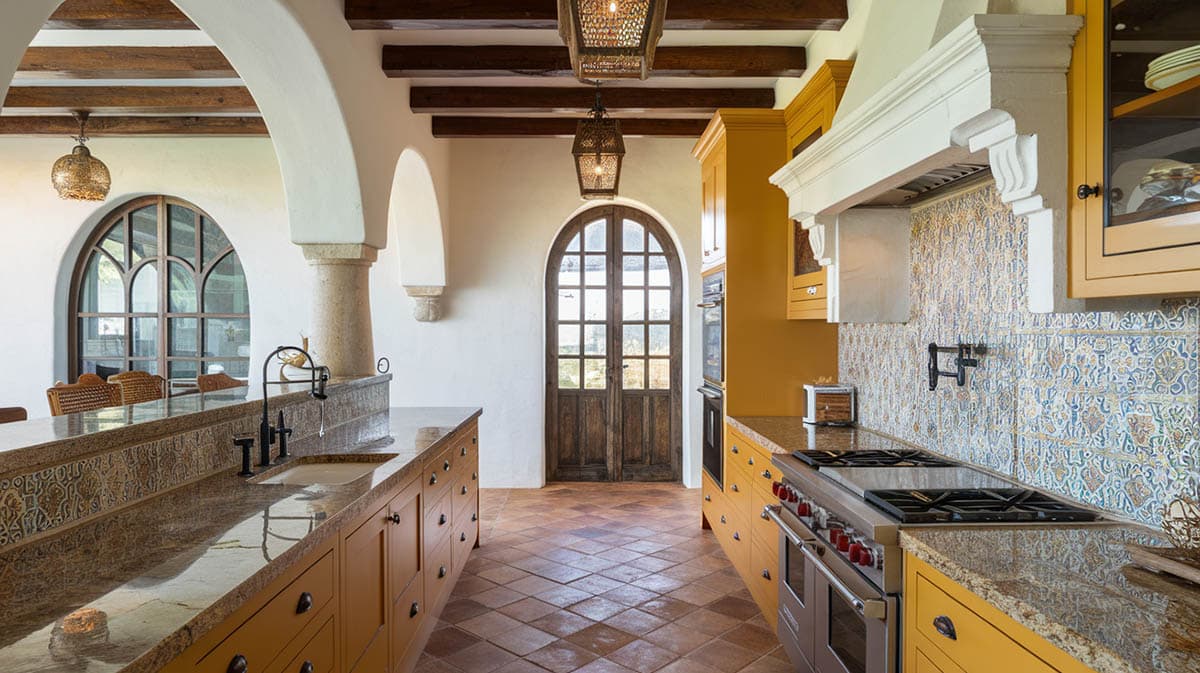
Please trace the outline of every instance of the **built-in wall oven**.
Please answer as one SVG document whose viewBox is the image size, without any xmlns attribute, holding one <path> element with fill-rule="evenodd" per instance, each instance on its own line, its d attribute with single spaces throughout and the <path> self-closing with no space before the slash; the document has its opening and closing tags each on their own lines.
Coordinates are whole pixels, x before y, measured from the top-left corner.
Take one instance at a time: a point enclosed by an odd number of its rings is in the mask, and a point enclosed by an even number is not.
<svg viewBox="0 0 1200 673">
<path fill-rule="evenodd" d="M 703 277 L 703 298 L 698 306 L 702 311 L 702 335 L 703 349 L 702 356 L 704 383 L 699 391 L 703 397 L 703 435 L 702 464 L 705 471 L 718 485 L 723 487 L 723 431 L 724 421 L 723 398 L 723 355 L 724 271 L 718 271 Z"/>
</svg>

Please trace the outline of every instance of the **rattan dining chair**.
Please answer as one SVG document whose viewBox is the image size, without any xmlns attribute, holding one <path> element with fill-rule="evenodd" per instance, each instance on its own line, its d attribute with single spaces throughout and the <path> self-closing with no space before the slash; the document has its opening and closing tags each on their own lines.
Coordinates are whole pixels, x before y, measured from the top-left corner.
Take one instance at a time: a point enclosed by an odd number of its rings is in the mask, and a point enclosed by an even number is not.
<svg viewBox="0 0 1200 673">
<path fill-rule="evenodd" d="M 59 416 L 121 405 L 121 394 L 118 386 L 102 382 L 94 383 L 86 381 L 81 376 L 81 383 L 71 384 L 59 384 L 46 390 L 51 416 Z"/>
<path fill-rule="evenodd" d="M 246 382 L 236 379 L 223 372 L 200 375 L 197 378 L 197 385 L 201 393 L 211 392 L 239 387 L 246 386 Z"/>
<path fill-rule="evenodd" d="M 0 409 L 0 424 L 24 421 L 28 419 L 27 409 L 21 407 L 4 407 Z"/>
<path fill-rule="evenodd" d="M 108 383 L 117 385 L 120 390 L 120 404 L 129 405 L 158 400 L 165 398 L 166 380 L 159 376 L 140 371 L 128 371 L 108 377 Z"/>
</svg>

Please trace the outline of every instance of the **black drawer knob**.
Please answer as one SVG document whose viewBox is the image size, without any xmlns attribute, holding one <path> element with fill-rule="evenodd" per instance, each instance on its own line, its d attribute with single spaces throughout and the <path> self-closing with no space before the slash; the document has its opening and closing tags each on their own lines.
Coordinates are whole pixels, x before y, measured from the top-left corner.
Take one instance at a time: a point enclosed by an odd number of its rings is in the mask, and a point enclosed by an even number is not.
<svg viewBox="0 0 1200 673">
<path fill-rule="evenodd" d="M 1101 184 L 1092 185 L 1082 184 L 1078 186 L 1076 194 L 1079 200 L 1085 200 L 1090 197 L 1095 196 L 1099 196 L 1101 193 Z"/>
<path fill-rule="evenodd" d="M 305 660 L 299 669 L 299 673 L 314 673 L 314 666 L 312 662 Z"/>
<path fill-rule="evenodd" d="M 444 462 L 443 469 L 445 471 L 449 471 L 451 468 L 451 464 L 449 460 L 445 460 Z"/>
<path fill-rule="evenodd" d="M 416 617 L 420 611 L 420 606 L 419 602 L 413 602 L 410 609 L 410 618 Z"/>
<path fill-rule="evenodd" d="M 733 539 L 736 541 L 740 541 L 740 533 L 735 531 L 733 535 Z"/>
<path fill-rule="evenodd" d="M 478 521 L 478 515 L 477 513 L 473 513 L 471 519 L 472 522 L 474 522 Z"/>
<path fill-rule="evenodd" d="M 466 457 L 467 453 L 467 449 L 464 445 L 464 447 L 461 447 L 460 452 L 460 456 Z"/>
<path fill-rule="evenodd" d="M 957 640 L 957 636 L 955 627 L 951 619 L 943 614 L 934 618 L 933 625 L 936 631 L 941 635 L 951 640 Z"/>
<path fill-rule="evenodd" d="M 248 663 L 246 657 L 240 654 L 236 654 L 232 659 L 227 668 L 227 673 L 246 673 L 248 669 Z"/>
<path fill-rule="evenodd" d="M 731 490 L 736 493 L 741 491 L 740 490 L 737 484 L 732 484 L 731 486 Z"/>
<path fill-rule="evenodd" d="M 762 477 L 766 479 L 771 479 L 772 477 L 772 473 L 768 470 L 764 470 L 762 473 Z"/>
<path fill-rule="evenodd" d="M 298 603 L 297 602 L 296 614 L 303 614 L 309 611 L 313 606 L 314 601 L 311 593 L 307 592 L 303 592 L 300 596 Z"/>
<path fill-rule="evenodd" d="M 468 493 L 468 489 L 466 486 L 462 486 L 461 489 L 461 495 L 465 495 Z"/>
<path fill-rule="evenodd" d="M 477 480 L 478 477 L 477 472 L 473 472 L 472 475 L 472 480 Z"/>
<path fill-rule="evenodd" d="M 432 474 L 430 480 L 430 485 L 434 485 L 438 483 L 437 475 L 436 474 Z"/>
<path fill-rule="evenodd" d="M 444 565 L 439 567 L 438 574 L 438 578 L 444 578 L 447 574 L 447 570 L 445 566 Z"/>
<path fill-rule="evenodd" d="M 767 569 L 763 569 L 761 573 L 761 575 L 764 579 L 769 580 L 771 579 L 771 575 L 769 570 Z"/>
<path fill-rule="evenodd" d="M 460 533 L 460 542 L 465 542 L 467 538 L 467 536 L 465 532 L 461 532 L 463 533 Z"/>
<path fill-rule="evenodd" d="M 444 513 L 439 516 L 438 525 L 441 526 L 446 524 L 448 519 L 446 515 Z"/>
<path fill-rule="evenodd" d="M 737 454 L 739 453 L 739 450 L 737 446 L 735 445 L 731 447 L 731 449 L 732 453 Z"/>
<path fill-rule="evenodd" d="M 472 437 L 472 443 L 473 445 L 477 443 L 477 437 Z"/>
<path fill-rule="evenodd" d="M 706 502 L 711 502 L 712 500 L 711 495 L 706 495 L 705 494 L 704 499 Z"/>
<path fill-rule="evenodd" d="M 727 520 L 725 515 L 721 515 L 720 519 L 720 523 L 725 524 L 727 523 Z"/>
<path fill-rule="evenodd" d="M 748 457 L 748 464 L 751 465 L 751 466 L 755 464 L 755 462 L 753 457 L 752 455 L 749 459 Z"/>
<path fill-rule="evenodd" d="M 402 519 L 399 513 L 392 513 L 388 518 L 389 521 L 394 524 L 400 524 Z"/>
</svg>

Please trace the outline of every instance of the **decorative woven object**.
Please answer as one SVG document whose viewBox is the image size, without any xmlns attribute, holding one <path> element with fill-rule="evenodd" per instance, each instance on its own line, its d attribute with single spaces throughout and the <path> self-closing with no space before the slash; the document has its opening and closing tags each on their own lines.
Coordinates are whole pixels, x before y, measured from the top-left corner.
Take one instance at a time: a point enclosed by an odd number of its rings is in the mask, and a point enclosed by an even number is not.
<svg viewBox="0 0 1200 673">
<path fill-rule="evenodd" d="M 80 123 L 80 135 L 75 139 L 78 143 L 71 153 L 60 158 L 54 164 L 51 171 L 52 183 L 60 198 L 68 200 L 101 201 L 107 198 L 111 184 L 111 177 L 107 166 L 100 160 L 92 156 L 85 144 L 88 139 L 85 132 L 88 113 L 84 112 L 74 113 Z"/>
<path fill-rule="evenodd" d="M 1194 500 L 1187 498 L 1179 498 L 1167 505 L 1164 510 L 1162 525 L 1164 532 L 1175 546 L 1182 549 L 1193 550 L 1200 556 L 1200 505 Z"/>
<path fill-rule="evenodd" d="M 558 0 L 559 31 L 568 48 L 575 75 L 580 79 L 595 79 L 648 78 L 652 69 L 656 46 L 661 37 L 666 9 L 666 0 Z"/>
<path fill-rule="evenodd" d="M 618 196 L 621 169 L 625 150 L 619 120 L 606 118 L 605 110 L 601 104 L 599 91 L 597 93 L 596 106 L 592 109 L 591 118 L 579 121 L 573 148 L 581 197 L 585 199 L 610 199 Z"/>
<path fill-rule="evenodd" d="M 117 385 L 120 389 L 121 404 L 129 405 L 158 400 L 165 398 L 166 381 L 161 377 L 140 371 L 128 371 L 108 377 L 108 383 Z"/>
</svg>

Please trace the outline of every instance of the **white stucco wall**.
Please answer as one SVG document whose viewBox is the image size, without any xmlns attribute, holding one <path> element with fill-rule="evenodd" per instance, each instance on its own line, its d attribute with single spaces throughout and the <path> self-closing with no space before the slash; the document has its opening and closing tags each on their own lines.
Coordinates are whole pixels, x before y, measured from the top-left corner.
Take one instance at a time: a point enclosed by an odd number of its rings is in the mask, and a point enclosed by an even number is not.
<svg viewBox="0 0 1200 673">
<path fill-rule="evenodd" d="M 576 212 L 590 205 L 580 201 L 568 139 L 488 140 L 467 139 L 451 141 L 450 226 L 447 236 L 448 284 L 445 319 L 436 323 L 416 323 L 400 286 L 400 257 L 394 248 L 383 251 L 371 277 L 376 351 L 393 362 L 392 402 L 398 405 L 473 405 L 486 409 L 481 422 L 481 480 L 484 487 L 538 487 L 544 482 L 544 279 L 549 248 L 560 229 Z M 629 139 L 620 190 L 627 203 L 644 207 L 672 230 L 685 265 L 683 471 L 687 485 L 699 486 L 700 399 L 694 391 L 700 384 L 698 313 L 701 193 L 699 165 L 690 155 L 692 139 Z"/>
<path fill-rule="evenodd" d="M 221 226 L 240 255 L 248 279 L 251 307 L 252 356 L 256 362 L 279 343 L 296 343 L 299 331 L 309 329 L 310 302 L 308 296 L 310 274 L 299 247 L 291 244 L 281 176 L 270 139 L 94 139 L 88 145 L 111 169 L 113 185 L 109 200 L 101 204 L 61 201 L 49 184 L 49 166 L 72 147 L 70 138 L 0 138 L 0 227 L 4 242 L 0 249 L 0 353 L 4 353 L 6 383 L 0 395 L 0 406 L 25 406 L 33 417 L 49 416 L 44 390 L 67 375 L 67 306 L 70 278 L 78 252 L 98 221 L 114 207 L 138 195 L 165 194 L 185 199 L 208 212 Z"/>
</svg>

